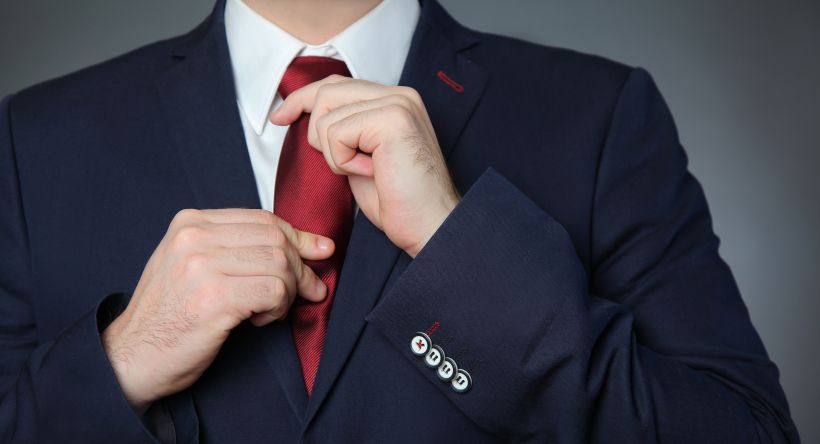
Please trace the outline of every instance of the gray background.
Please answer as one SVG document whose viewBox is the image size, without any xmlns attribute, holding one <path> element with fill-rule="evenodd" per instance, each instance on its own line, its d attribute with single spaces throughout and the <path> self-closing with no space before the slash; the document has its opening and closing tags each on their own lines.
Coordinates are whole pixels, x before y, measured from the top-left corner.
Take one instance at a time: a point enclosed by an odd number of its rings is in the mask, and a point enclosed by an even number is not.
<svg viewBox="0 0 820 444">
<path fill-rule="evenodd" d="M 820 164 L 820 2 L 813 0 L 783 2 L 747 0 L 652 1 L 648 0 L 539 0 L 517 1 L 443 0 L 443 4 L 463 23 L 474 28 L 594 53 L 648 69 L 654 76 L 675 115 L 694 173 L 703 183 L 714 217 L 716 231 L 723 241 L 721 252 L 733 269 L 753 319 L 774 361 L 778 363 L 795 419 L 805 442 L 820 442 L 820 427 L 814 413 L 820 406 L 820 360 L 817 356 L 820 319 L 820 177 L 815 173 Z M 143 44 L 187 31 L 210 12 L 211 0 L 142 1 L 80 0 L 65 2 L 50 0 L 0 1 L 0 97 L 37 82 L 101 61 Z"/>
</svg>

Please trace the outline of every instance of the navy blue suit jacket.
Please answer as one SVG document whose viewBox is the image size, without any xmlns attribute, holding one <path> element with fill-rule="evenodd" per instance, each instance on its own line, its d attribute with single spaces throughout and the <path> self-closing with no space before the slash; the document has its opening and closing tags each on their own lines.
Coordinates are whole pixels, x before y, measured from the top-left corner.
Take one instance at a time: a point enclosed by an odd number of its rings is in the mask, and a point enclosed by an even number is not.
<svg viewBox="0 0 820 444">
<path fill-rule="evenodd" d="M 222 0 L 205 23 L 187 35 L 148 46 L 89 69 L 23 91 L 2 101 L 0 117 L 0 441 L 7 442 L 387 442 L 797 442 L 777 373 L 750 321 L 729 269 L 721 259 L 702 189 L 688 171 L 670 113 L 647 72 L 595 57 L 468 30 L 455 22 L 434 0 L 425 0 L 401 82 L 420 91 L 463 200 L 415 260 L 403 254 L 359 212 L 346 258 L 312 398 L 306 396 L 288 322 L 237 328 L 203 377 L 192 387 L 155 405 L 147 418 L 139 418 L 126 403 L 101 345 L 99 333 L 127 302 L 146 261 L 177 211 L 184 208 L 260 207 L 238 113 L 224 29 Z M 438 322 L 432 340 L 474 378 L 470 392 L 456 393 L 410 351 L 410 339 Z M 442 81 L 440 71 L 459 85 Z"/>
</svg>

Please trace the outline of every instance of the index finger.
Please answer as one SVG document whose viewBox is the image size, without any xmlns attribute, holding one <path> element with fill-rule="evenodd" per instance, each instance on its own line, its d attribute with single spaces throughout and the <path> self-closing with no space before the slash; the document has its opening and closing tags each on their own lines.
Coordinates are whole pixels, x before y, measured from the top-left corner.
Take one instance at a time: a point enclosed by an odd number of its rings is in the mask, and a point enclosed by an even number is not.
<svg viewBox="0 0 820 444">
<path fill-rule="evenodd" d="M 270 122 L 279 125 L 286 125 L 291 123 L 304 113 L 312 113 L 311 124 L 313 124 L 317 114 L 322 114 L 342 106 L 358 102 L 376 99 L 389 95 L 395 94 L 404 95 L 408 89 L 404 87 L 394 87 L 367 81 L 333 75 L 321 80 L 307 85 L 291 93 L 277 110 L 270 115 Z M 317 105 L 323 108 L 317 110 Z"/>
<path fill-rule="evenodd" d="M 261 209 L 220 209 L 198 210 L 206 222 L 217 224 L 250 224 L 273 225 L 277 226 L 287 239 L 300 253 L 304 257 L 310 259 L 324 259 L 333 251 L 334 243 L 331 239 L 320 235 L 299 230 L 271 212 Z"/>
<path fill-rule="evenodd" d="M 242 223 L 267 224 L 277 224 L 278 217 L 271 212 L 263 209 L 231 208 L 225 208 L 223 209 L 210 209 L 198 210 L 198 212 L 205 221 L 217 224 Z"/>
<path fill-rule="evenodd" d="M 284 126 L 291 123 L 304 113 L 311 113 L 313 109 L 319 89 L 325 85 L 352 80 L 350 78 L 338 75 L 332 75 L 320 80 L 309 84 L 292 92 L 287 97 L 279 107 L 270 114 L 269 119 L 271 123 Z"/>
</svg>

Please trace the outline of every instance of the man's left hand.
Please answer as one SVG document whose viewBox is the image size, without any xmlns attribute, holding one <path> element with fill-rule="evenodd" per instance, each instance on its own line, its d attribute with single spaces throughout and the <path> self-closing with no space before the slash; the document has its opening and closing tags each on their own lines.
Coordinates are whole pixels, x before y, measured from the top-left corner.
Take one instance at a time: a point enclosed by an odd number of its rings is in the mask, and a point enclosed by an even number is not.
<svg viewBox="0 0 820 444">
<path fill-rule="evenodd" d="M 393 243 L 413 257 L 421 250 L 459 201 L 459 195 L 451 179 L 426 110 L 418 93 L 410 87 L 384 85 L 333 75 L 291 93 L 280 107 L 271 114 L 270 121 L 278 125 L 289 125 L 304 113 L 310 113 L 308 142 L 323 154 L 334 173 L 347 175 L 355 200 L 367 218 L 383 231 Z"/>
</svg>

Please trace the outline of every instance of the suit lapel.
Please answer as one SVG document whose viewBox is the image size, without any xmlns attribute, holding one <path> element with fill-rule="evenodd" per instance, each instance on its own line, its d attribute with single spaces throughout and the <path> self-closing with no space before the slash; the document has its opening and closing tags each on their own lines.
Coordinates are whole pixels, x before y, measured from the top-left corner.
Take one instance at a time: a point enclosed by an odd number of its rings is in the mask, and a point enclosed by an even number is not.
<svg viewBox="0 0 820 444">
<path fill-rule="evenodd" d="M 422 4 L 422 11 L 400 82 L 400 84 L 412 87 L 420 93 L 434 128 L 443 153 L 448 158 L 469 118 L 482 95 L 487 81 L 487 75 L 484 69 L 467 58 L 460 52 L 478 43 L 478 36 L 460 25 L 434 0 L 424 0 Z"/>
<path fill-rule="evenodd" d="M 283 390 L 289 403 L 297 418 L 303 418 L 308 401 L 301 368 L 292 334 L 290 321 L 279 321 L 257 330 L 259 334 L 253 338 L 255 348 L 261 347 Z"/>
<path fill-rule="evenodd" d="M 324 401 L 354 346 L 365 325 L 364 317 L 374 306 L 400 252 L 381 231 L 366 218 L 363 213 L 359 212 L 356 219 L 337 288 L 329 321 L 325 342 L 313 391 L 308 404 L 304 423 L 306 427 Z"/>
<path fill-rule="evenodd" d="M 487 80 L 484 70 L 458 52 L 476 42 L 474 34 L 459 26 L 435 1 L 423 1 L 421 15 L 401 79 L 400 84 L 413 87 L 421 94 L 445 156 L 449 155 L 483 91 Z M 359 213 L 356 220 L 330 317 L 326 339 L 312 395 L 308 402 L 304 425 L 307 428 L 331 390 L 365 325 L 364 319 L 376 304 L 400 253 L 384 234 Z"/>
<path fill-rule="evenodd" d="M 166 118 L 171 139 L 177 149 L 198 208 L 260 208 L 260 203 L 237 106 L 224 25 L 224 1 L 218 1 L 210 18 L 181 42 L 174 55 L 176 62 L 159 81 L 157 85 L 161 106 Z M 282 386 L 291 407 L 297 417 L 301 418 L 305 410 L 307 399 L 298 359 L 293 343 L 289 322 L 279 322 L 262 329 L 254 329 L 248 333 L 248 346 L 266 356 L 275 377 Z M 263 380 L 270 379 L 270 375 L 260 375 Z M 275 406 L 267 406 L 272 412 Z"/>
<path fill-rule="evenodd" d="M 178 151 L 197 204 L 201 208 L 258 208 L 260 204 L 242 128 L 239 118 L 224 26 L 224 1 L 219 1 L 211 17 L 183 41 L 175 55 L 177 62 L 158 82 L 160 100 L 166 119 L 171 138 Z"/>
</svg>

